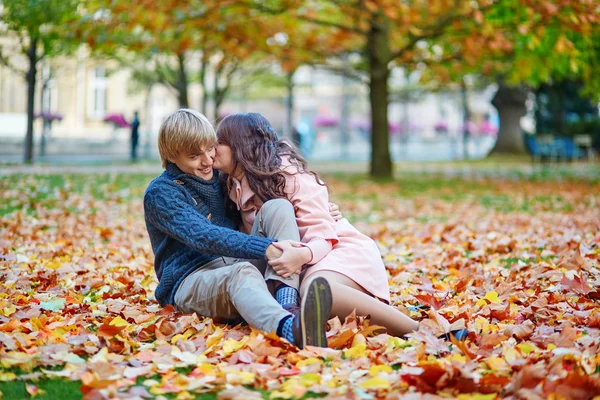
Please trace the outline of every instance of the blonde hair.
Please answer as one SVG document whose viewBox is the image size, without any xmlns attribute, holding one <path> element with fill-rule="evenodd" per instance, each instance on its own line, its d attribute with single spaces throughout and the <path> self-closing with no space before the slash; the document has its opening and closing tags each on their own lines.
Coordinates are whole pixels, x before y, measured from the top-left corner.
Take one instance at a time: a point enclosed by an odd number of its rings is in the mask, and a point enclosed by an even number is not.
<svg viewBox="0 0 600 400">
<path fill-rule="evenodd" d="M 217 142 L 215 130 L 207 118 L 202 114 L 194 110 L 188 109 L 180 109 L 167 117 L 161 125 L 158 138 L 158 146 L 163 168 L 166 168 L 167 161 L 173 162 L 182 151 L 190 152 L 202 152 Z"/>
</svg>

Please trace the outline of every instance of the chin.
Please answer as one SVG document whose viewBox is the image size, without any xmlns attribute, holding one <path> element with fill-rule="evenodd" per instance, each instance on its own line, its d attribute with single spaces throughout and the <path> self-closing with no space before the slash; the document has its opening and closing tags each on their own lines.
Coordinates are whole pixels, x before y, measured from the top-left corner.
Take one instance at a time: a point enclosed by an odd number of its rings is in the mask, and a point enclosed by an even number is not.
<svg viewBox="0 0 600 400">
<path fill-rule="evenodd" d="M 197 174 L 196 176 L 202 179 L 207 180 L 211 180 L 214 175 L 214 173 L 209 173 L 211 174 Z"/>
</svg>

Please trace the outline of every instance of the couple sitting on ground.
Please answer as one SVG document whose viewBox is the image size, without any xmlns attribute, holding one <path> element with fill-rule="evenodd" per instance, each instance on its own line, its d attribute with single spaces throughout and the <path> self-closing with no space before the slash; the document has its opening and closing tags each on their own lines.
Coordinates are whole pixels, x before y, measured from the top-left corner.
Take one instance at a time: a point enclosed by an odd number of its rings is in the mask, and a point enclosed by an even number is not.
<svg viewBox="0 0 600 400">
<path fill-rule="evenodd" d="M 170 304 L 183 313 L 195 313 L 228 323 L 236 323 L 242 319 L 255 328 L 276 333 L 301 348 L 307 345 L 327 347 L 326 324 L 330 317 L 338 316 L 343 319 L 355 309 L 359 315 L 370 315 L 372 323 L 386 327 L 390 335 L 401 336 L 418 328 L 418 323 L 391 306 L 387 275 L 376 244 L 368 237 L 362 234 L 330 207 L 327 188 L 317 175 L 309 170 L 294 146 L 278 138 L 270 123 L 260 114 L 235 114 L 224 118 L 215 131 L 205 116 L 193 110 L 182 109 L 169 116 L 161 126 L 158 141 L 159 151 L 165 171 L 150 183 L 144 197 L 145 220 L 155 256 L 155 269 L 159 282 L 155 296 L 162 306 Z"/>
</svg>

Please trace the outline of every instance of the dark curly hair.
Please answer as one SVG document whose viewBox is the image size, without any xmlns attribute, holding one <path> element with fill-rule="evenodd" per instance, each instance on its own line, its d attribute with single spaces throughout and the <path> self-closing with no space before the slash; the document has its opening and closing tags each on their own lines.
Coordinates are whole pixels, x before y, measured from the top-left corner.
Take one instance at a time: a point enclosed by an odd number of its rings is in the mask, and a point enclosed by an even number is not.
<svg viewBox="0 0 600 400">
<path fill-rule="evenodd" d="M 288 158 L 291 164 L 295 166 L 299 172 L 306 172 L 314 176 L 319 184 L 324 185 L 316 173 L 307 170 L 307 163 L 293 144 L 279 138 L 277 134 L 267 119 L 259 113 L 240 113 L 226 116 L 219 124 L 217 128 L 217 137 L 220 144 L 226 144 L 232 149 L 233 157 L 233 171 L 237 169 L 238 165 L 242 167 L 250 187 L 255 194 L 264 202 L 272 199 L 288 197 L 285 192 L 286 176 L 289 172 L 282 171 L 282 158 Z M 226 184 L 227 193 L 231 188 L 231 177 L 226 174 L 221 174 Z M 232 207 L 231 201 L 226 201 L 228 210 Z"/>
</svg>

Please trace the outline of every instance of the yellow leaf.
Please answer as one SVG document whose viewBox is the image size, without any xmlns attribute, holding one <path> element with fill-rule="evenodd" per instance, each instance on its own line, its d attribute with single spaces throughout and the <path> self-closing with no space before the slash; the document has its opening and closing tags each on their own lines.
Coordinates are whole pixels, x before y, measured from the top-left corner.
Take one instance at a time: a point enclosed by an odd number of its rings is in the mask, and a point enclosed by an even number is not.
<svg viewBox="0 0 600 400">
<path fill-rule="evenodd" d="M 226 356 L 238 350 L 244 346 L 248 340 L 247 336 L 242 339 L 243 340 L 237 341 L 233 338 L 229 338 L 224 342 L 223 346 L 223 350 Z"/>
<path fill-rule="evenodd" d="M 109 325 L 119 327 L 128 327 L 130 324 L 125 320 L 119 316 L 116 316 L 109 324 Z"/>
<path fill-rule="evenodd" d="M 547 346 L 547 350 L 551 351 L 556 348 L 557 348 L 557 346 L 553 344 L 548 344 Z"/>
<path fill-rule="evenodd" d="M 522 358 L 520 354 L 512 347 L 508 347 L 503 351 L 504 359 L 508 362 L 510 363 L 518 359 Z"/>
<path fill-rule="evenodd" d="M 241 378 L 241 383 L 244 385 L 249 385 L 255 382 L 255 374 L 247 371 L 241 371 L 236 374 Z"/>
<path fill-rule="evenodd" d="M 490 291 L 488 292 L 487 292 L 484 298 L 492 303 L 500 304 L 500 301 L 498 297 L 498 293 L 495 291 Z"/>
<path fill-rule="evenodd" d="M 278 391 L 274 390 L 273 392 L 272 390 L 269 396 L 270 399 L 290 399 L 294 397 L 289 393 L 282 391 Z"/>
<path fill-rule="evenodd" d="M 308 373 L 301 375 L 299 378 L 299 382 L 303 385 L 307 387 L 309 387 L 315 385 L 320 384 L 321 380 L 321 376 L 319 374 L 315 373 Z"/>
<path fill-rule="evenodd" d="M 507 370 L 505 369 L 510 368 L 507 364 L 505 360 L 503 358 L 495 356 L 490 356 L 486 361 L 490 368 L 490 369 L 500 371 Z"/>
<path fill-rule="evenodd" d="M 311 357 L 306 359 L 298 361 L 296 364 L 296 367 L 300 368 L 311 364 L 318 363 L 321 361 L 317 358 L 315 357 Z"/>
<path fill-rule="evenodd" d="M 346 358 L 355 359 L 360 357 L 364 357 L 368 355 L 368 352 L 366 348 L 366 343 L 360 343 L 344 351 L 344 354 Z"/>
<path fill-rule="evenodd" d="M 16 379 L 17 377 L 15 373 L 11 372 L 0 372 L 0 381 L 12 381 Z"/>
<path fill-rule="evenodd" d="M 385 389 L 390 387 L 390 385 L 389 381 L 381 377 L 373 377 L 361 383 L 359 386 L 364 389 Z"/>
<path fill-rule="evenodd" d="M 196 370 L 201 373 L 208 376 L 216 376 L 216 371 L 217 369 L 215 365 L 206 363 L 204 363 L 197 366 Z"/>
<path fill-rule="evenodd" d="M 52 261 L 48 263 L 47 262 L 46 267 L 53 269 L 54 271 L 62 266 L 61 263 L 60 263 L 56 261 Z"/>
<path fill-rule="evenodd" d="M 459 400 L 491 400 L 495 399 L 498 395 L 491 393 L 493 394 L 470 393 L 472 394 L 459 394 L 457 398 Z"/>
<path fill-rule="evenodd" d="M 521 343 L 517 345 L 517 347 L 520 351 L 526 355 L 530 354 L 532 352 L 536 349 L 536 347 L 530 343 Z"/>
<path fill-rule="evenodd" d="M 376 365 L 369 368 L 369 375 L 372 377 L 376 376 L 380 373 L 382 372 L 387 373 L 391 373 L 393 370 L 391 366 L 387 365 Z"/>
<path fill-rule="evenodd" d="M 2 313 L 5 317 L 9 317 L 11 315 L 16 312 L 16 308 L 12 303 L 10 306 L 6 307 L 3 308 Z"/>
<path fill-rule="evenodd" d="M 218 327 L 217 327 L 213 333 L 208 338 L 206 342 L 206 347 L 209 348 L 217 344 L 222 340 L 224 336 L 224 332 L 222 328 Z"/>
<path fill-rule="evenodd" d="M 455 353 L 454 353 L 450 359 L 452 361 L 457 361 L 462 363 L 466 363 L 466 361 L 467 361 L 465 356 L 461 354 Z"/>
</svg>

